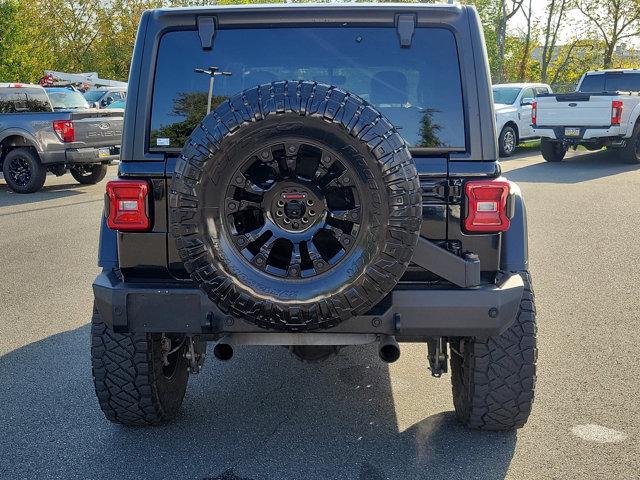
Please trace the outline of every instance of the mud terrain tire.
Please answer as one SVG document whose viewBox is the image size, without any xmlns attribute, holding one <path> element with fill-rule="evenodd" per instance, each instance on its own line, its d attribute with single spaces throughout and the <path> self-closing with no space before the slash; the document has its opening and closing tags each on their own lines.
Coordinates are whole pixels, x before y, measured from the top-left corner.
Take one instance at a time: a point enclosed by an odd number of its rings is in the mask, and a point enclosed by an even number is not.
<svg viewBox="0 0 640 480">
<path fill-rule="evenodd" d="M 393 289 L 409 263 L 418 238 L 421 221 L 421 190 L 415 165 L 406 144 L 389 121 L 364 100 L 338 88 L 309 81 L 282 81 L 251 88 L 223 102 L 195 129 L 177 161 L 169 193 L 170 228 L 180 256 L 192 279 L 225 313 L 246 319 L 262 327 L 291 331 L 306 331 L 329 328 L 355 315 L 365 313 Z M 307 205 L 292 204 L 294 196 L 321 206 L 312 226 L 291 226 L 313 210 Z M 339 261 L 320 249 L 321 242 L 328 252 L 338 249 Z M 314 230 L 311 240 L 302 238 Z M 336 205 L 342 201 L 346 206 L 342 210 Z M 319 242 L 320 230 L 326 230 Z"/>
</svg>

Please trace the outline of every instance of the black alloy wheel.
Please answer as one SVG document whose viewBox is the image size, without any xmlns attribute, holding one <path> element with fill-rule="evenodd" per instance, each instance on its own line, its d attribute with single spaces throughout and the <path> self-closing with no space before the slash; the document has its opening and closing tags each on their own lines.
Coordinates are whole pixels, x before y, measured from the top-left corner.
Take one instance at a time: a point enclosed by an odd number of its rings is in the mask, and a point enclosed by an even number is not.
<svg viewBox="0 0 640 480">
<path fill-rule="evenodd" d="M 256 268 L 276 277 L 311 277 L 327 271 L 348 255 L 356 243 L 359 233 L 367 226 L 362 214 L 362 180 L 345 161 L 326 147 L 307 140 L 301 141 L 291 138 L 266 147 L 254 153 L 242 162 L 232 177 L 234 182 L 228 187 L 225 202 L 225 218 L 235 246 L 244 258 Z"/>
<path fill-rule="evenodd" d="M 32 172 L 28 161 L 25 157 L 19 156 L 13 158 L 9 163 L 8 170 L 9 176 L 13 183 L 18 186 L 23 187 L 27 186 L 31 180 L 32 176 Z"/>
</svg>

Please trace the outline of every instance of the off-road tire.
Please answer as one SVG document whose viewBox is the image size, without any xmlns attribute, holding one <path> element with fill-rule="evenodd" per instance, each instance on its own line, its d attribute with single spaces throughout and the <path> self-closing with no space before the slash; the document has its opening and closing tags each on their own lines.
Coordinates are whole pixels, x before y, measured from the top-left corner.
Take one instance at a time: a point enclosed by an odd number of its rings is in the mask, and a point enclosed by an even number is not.
<svg viewBox="0 0 640 480">
<path fill-rule="evenodd" d="M 107 174 L 108 166 L 105 164 L 93 164 L 85 166 L 71 167 L 70 172 L 74 179 L 81 184 L 88 185 L 96 184 L 103 180 Z"/>
<path fill-rule="evenodd" d="M 415 165 L 406 145 L 392 124 L 373 107 L 360 98 L 338 88 L 307 81 L 282 81 L 251 88 L 222 103 L 194 130 L 176 165 L 169 193 L 170 229 L 185 267 L 193 280 L 223 312 L 246 319 L 262 327 L 292 331 L 308 331 L 333 327 L 341 321 L 369 310 L 394 288 L 407 267 L 418 239 L 421 222 L 421 190 Z M 366 191 L 362 217 L 366 217 L 367 226 L 357 240 L 359 247 L 354 255 L 334 267 L 311 278 L 281 279 L 269 277 L 236 252 L 222 212 L 228 202 L 213 197 L 233 184 L 236 176 L 232 173 L 245 155 L 261 155 L 269 142 L 292 137 L 313 141 L 340 152 L 345 163 L 354 162 L 353 170 Z"/>
<path fill-rule="evenodd" d="M 518 143 L 518 139 L 517 134 L 514 128 L 510 125 L 505 125 L 502 130 L 499 136 L 498 143 L 499 141 L 499 153 L 500 157 L 510 157 L 514 153 Z M 508 140 L 511 139 L 511 142 Z"/>
<path fill-rule="evenodd" d="M 631 164 L 640 164 L 640 122 L 637 122 L 634 126 L 632 136 L 626 140 L 625 146 L 620 149 L 619 152 L 621 157 L 626 163 Z"/>
<path fill-rule="evenodd" d="M 3 164 L 3 172 L 4 178 L 11 190 L 17 193 L 34 193 L 40 190 L 44 185 L 46 178 L 46 168 L 42 165 L 38 156 L 32 148 L 15 148 L 8 153 L 4 159 Z M 25 170 L 25 172 L 28 176 L 28 180 L 24 184 L 20 179 L 16 178 L 14 169 L 18 167 Z"/>
<path fill-rule="evenodd" d="M 541 152 L 544 159 L 549 162 L 559 162 L 563 160 L 567 151 L 561 142 L 551 140 L 543 138 L 540 145 Z"/>
<path fill-rule="evenodd" d="M 509 430 L 522 427 L 526 423 L 532 408 L 536 375 L 537 350 L 536 345 L 536 318 L 535 299 L 531 284 L 531 278 L 529 272 L 520 272 L 524 282 L 524 290 L 516 320 L 512 326 L 501 335 L 482 340 L 471 338 L 458 339 L 450 342 L 451 351 L 452 390 L 456 415 L 462 424 L 472 429 L 495 430 Z"/>
<path fill-rule="evenodd" d="M 161 353 L 161 335 L 140 333 L 132 334 L 124 334 L 116 333 L 103 322 L 96 308 L 94 307 L 91 331 L 92 340 L 91 347 L 92 370 L 95 389 L 100 407 L 107 419 L 115 423 L 134 426 L 153 425 L 167 421 L 176 416 L 184 398 L 189 374 L 187 361 L 183 356 L 185 346 L 180 348 L 173 354 L 175 362 L 172 366 L 172 374 L 169 378 L 164 374 Z"/>
</svg>

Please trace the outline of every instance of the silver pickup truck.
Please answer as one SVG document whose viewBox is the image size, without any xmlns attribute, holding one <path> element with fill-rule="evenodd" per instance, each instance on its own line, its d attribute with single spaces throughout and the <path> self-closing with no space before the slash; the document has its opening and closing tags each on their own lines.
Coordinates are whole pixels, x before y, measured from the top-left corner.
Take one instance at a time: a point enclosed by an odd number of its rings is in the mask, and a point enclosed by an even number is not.
<svg viewBox="0 0 640 480">
<path fill-rule="evenodd" d="M 44 88 L 35 84 L 0 84 L 0 164 L 7 186 L 17 193 L 34 193 L 44 186 L 47 171 L 59 176 L 69 171 L 77 181 L 83 184 L 95 184 L 105 177 L 108 164 L 119 158 L 123 117 L 122 110 L 68 109 L 54 108 Z"/>
</svg>

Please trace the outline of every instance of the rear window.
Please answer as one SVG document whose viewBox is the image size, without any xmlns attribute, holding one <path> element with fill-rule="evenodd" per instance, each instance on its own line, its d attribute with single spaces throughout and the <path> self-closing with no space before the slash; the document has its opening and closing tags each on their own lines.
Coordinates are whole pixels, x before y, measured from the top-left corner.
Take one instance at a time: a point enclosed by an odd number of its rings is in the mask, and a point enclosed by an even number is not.
<svg viewBox="0 0 640 480">
<path fill-rule="evenodd" d="M 215 66 L 234 75 L 215 79 L 213 107 L 234 94 L 259 84 L 280 80 L 311 80 L 337 86 L 360 96 L 374 105 L 395 124 L 408 144 L 413 147 L 442 147 L 456 149 L 465 149 L 464 116 L 459 64 L 454 34 L 449 30 L 437 28 L 417 28 L 410 48 L 401 48 L 395 28 L 361 28 L 320 27 L 314 28 L 221 29 L 216 36 L 213 50 L 202 50 L 197 31 L 179 31 L 166 33 L 161 40 L 156 68 L 150 128 L 150 148 L 154 150 L 180 149 L 205 114 L 209 80 L 207 75 L 194 73 L 194 68 Z"/>
<path fill-rule="evenodd" d="M 586 93 L 599 93 L 604 91 L 605 81 L 604 83 L 605 75 L 603 74 L 595 74 L 591 75 L 586 75 L 583 79 L 578 90 L 579 92 Z"/>
<path fill-rule="evenodd" d="M 640 73 L 609 72 L 604 74 L 593 74 L 585 76 L 579 88 L 579 92 L 588 93 L 615 92 L 620 91 L 640 92 Z"/>
<path fill-rule="evenodd" d="M 45 92 L 38 89 L 30 88 L 0 88 L 0 113 L 18 113 L 41 112 L 50 112 L 52 109 L 47 96 Z"/>
<path fill-rule="evenodd" d="M 640 73 L 606 73 L 605 88 L 606 91 L 631 91 L 636 92 L 640 91 Z"/>
</svg>

